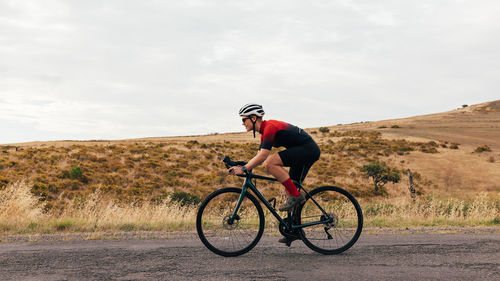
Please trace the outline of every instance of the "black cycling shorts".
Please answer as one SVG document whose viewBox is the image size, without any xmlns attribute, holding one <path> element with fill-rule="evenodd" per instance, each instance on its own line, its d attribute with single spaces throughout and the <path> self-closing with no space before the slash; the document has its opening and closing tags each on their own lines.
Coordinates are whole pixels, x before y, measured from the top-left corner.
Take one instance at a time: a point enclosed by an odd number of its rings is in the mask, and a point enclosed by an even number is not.
<svg viewBox="0 0 500 281">
<path fill-rule="evenodd" d="M 285 167 L 290 167 L 289 175 L 291 179 L 300 182 L 304 180 L 309 170 L 314 163 L 319 159 L 320 155 L 320 150 L 314 139 L 298 146 L 291 147 L 283 151 L 278 152 L 279 155 Z"/>
</svg>

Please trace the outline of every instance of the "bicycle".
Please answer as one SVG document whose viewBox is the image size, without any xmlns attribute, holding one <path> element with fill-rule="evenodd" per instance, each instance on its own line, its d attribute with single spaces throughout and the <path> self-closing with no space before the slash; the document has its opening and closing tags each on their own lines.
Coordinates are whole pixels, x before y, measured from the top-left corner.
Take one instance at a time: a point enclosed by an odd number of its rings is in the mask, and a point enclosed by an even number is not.
<svg viewBox="0 0 500 281">
<path fill-rule="evenodd" d="M 340 187 L 332 186 L 323 186 L 308 192 L 299 182 L 297 187 L 305 194 L 306 201 L 287 213 L 287 217 L 283 218 L 275 210 L 276 198 L 268 200 L 259 192 L 256 186 L 256 180 L 278 181 L 274 178 L 258 175 L 248 170 L 245 175 L 238 175 L 245 178 L 242 188 L 230 187 L 218 189 L 207 196 L 198 209 L 196 222 L 197 232 L 200 239 L 207 248 L 216 254 L 227 257 L 238 256 L 246 253 L 256 246 L 263 234 L 265 223 L 264 212 L 256 196 L 279 222 L 279 230 L 282 235 L 288 238 L 287 247 L 294 240 L 300 239 L 312 250 L 326 255 L 342 253 L 354 245 L 361 233 L 363 224 L 363 217 L 361 207 L 355 198 L 348 192 Z M 242 161 L 232 161 L 227 155 L 223 161 L 228 169 L 233 166 L 241 166 L 247 163 Z M 248 190 L 254 191 L 254 197 Z M 275 202 L 272 206 L 270 202 Z"/>
</svg>

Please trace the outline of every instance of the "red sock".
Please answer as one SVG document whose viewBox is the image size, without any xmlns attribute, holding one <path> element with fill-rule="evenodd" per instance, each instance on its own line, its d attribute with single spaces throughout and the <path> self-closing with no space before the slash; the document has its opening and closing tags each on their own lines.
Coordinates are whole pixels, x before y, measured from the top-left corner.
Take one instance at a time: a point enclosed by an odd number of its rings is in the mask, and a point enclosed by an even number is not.
<svg viewBox="0 0 500 281">
<path fill-rule="evenodd" d="M 290 177 L 285 181 L 281 183 L 285 186 L 285 187 L 287 191 L 291 196 L 298 197 L 300 196 L 300 194 L 297 188 L 294 184 Z"/>
</svg>

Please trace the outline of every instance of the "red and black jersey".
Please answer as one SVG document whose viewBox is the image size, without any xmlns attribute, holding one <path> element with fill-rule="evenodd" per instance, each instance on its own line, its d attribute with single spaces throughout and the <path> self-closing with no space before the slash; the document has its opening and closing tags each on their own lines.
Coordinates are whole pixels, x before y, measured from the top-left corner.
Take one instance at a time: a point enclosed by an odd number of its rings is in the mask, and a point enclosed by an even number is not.
<svg viewBox="0 0 500 281">
<path fill-rule="evenodd" d="M 265 121 L 262 121 L 260 128 L 261 139 L 261 143 L 259 149 L 263 148 L 266 149 L 271 150 L 272 147 L 279 147 L 283 146 L 287 148 L 298 146 L 302 145 L 312 140 L 311 136 L 301 129 L 293 125 L 289 124 L 285 122 L 274 120 L 269 120 Z"/>
</svg>

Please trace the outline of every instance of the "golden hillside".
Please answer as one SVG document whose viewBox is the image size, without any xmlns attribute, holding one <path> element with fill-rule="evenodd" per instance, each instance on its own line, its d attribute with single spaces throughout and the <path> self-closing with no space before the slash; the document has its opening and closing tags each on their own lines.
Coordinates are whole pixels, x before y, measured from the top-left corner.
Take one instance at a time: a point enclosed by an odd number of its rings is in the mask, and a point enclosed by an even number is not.
<svg viewBox="0 0 500 281">
<path fill-rule="evenodd" d="M 163 198 L 175 192 L 184 192 L 201 198 L 219 187 L 240 185 L 241 180 L 227 174 L 218 156 L 229 155 L 238 160 L 248 160 L 254 155 L 258 146 L 258 139 L 253 139 L 250 133 L 233 133 L 199 136 L 137 139 L 113 141 L 70 141 L 38 142 L 4 145 L 0 154 L 0 189 L 18 180 L 27 180 L 32 187 L 32 191 L 48 203 L 46 208 L 64 208 L 65 204 L 83 199 L 95 190 L 101 190 L 119 200 L 154 200 Z M 399 183 L 385 185 L 389 197 L 408 196 L 408 181 L 405 172 L 409 168 L 416 177 L 417 190 L 422 194 L 459 198 L 466 198 L 483 191 L 495 197 L 500 196 L 500 100 L 441 113 L 400 119 L 308 129 L 323 149 L 321 158 L 313 167 L 304 184 L 311 186 L 333 184 L 345 187 L 360 198 L 381 197 L 373 192 L 373 186 L 360 169 L 362 165 L 378 160 L 401 172 L 402 179 Z M 266 195 L 275 196 L 283 193 L 281 185 L 259 182 L 258 186 Z"/>
<path fill-rule="evenodd" d="M 447 112 L 407 118 L 340 126 L 334 128 L 340 130 L 376 130 L 385 125 L 389 127 L 395 125 L 402 127 L 396 130 L 383 130 L 384 137 L 393 138 L 403 138 L 408 139 L 415 138 L 433 140 L 447 140 L 457 142 L 469 147 L 472 146 L 487 145 L 500 153 L 500 100 L 489 102 L 465 107 Z"/>
<path fill-rule="evenodd" d="M 481 191 L 493 191 L 500 192 L 500 100 L 469 106 L 447 112 L 400 119 L 389 120 L 331 127 L 336 130 L 352 130 L 377 131 L 382 133 L 383 138 L 393 139 L 402 138 L 415 141 L 446 141 L 450 143 L 459 143 L 460 150 L 440 150 L 440 153 L 431 155 L 419 153 L 413 153 L 402 158 L 410 169 L 417 170 L 430 179 L 438 186 L 436 191 L 456 196 L 467 195 Z M 481 153 L 475 152 L 477 147 L 488 146 L 492 150 Z M 401 128 L 390 128 L 397 125 Z"/>
</svg>

